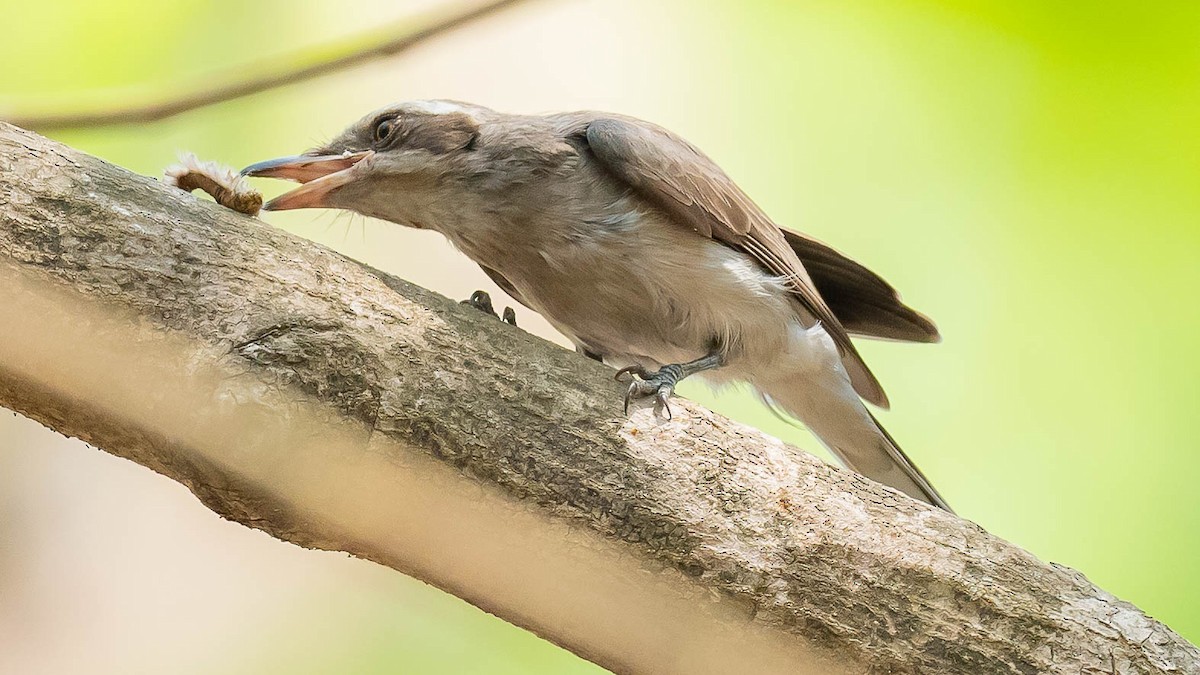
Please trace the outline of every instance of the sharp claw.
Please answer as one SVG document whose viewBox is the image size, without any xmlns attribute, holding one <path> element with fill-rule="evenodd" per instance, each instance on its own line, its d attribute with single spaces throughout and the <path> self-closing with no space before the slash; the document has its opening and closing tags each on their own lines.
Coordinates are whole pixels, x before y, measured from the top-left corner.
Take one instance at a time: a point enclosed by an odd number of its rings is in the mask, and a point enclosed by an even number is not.
<svg viewBox="0 0 1200 675">
<path fill-rule="evenodd" d="M 468 305 L 476 309 L 487 313 L 496 316 L 489 294 L 481 290 L 477 290 L 472 294 L 468 300 L 464 300 L 460 304 Z"/>
<path fill-rule="evenodd" d="M 673 387 L 670 385 L 663 385 L 658 388 L 656 396 L 656 403 L 655 414 L 665 414 L 665 420 L 672 420 L 672 413 L 669 404 L 669 399 L 673 393 Z"/>
<path fill-rule="evenodd" d="M 655 400 L 654 410 L 656 415 L 670 421 L 674 417 L 670 408 L 669 401 L 674 392 L 674 383 L 675 373 L 665 369 L 653 373 L 646 371 L 642 366 L 635 365 L 620 369 L 615 376 L 618 381 L 629 383 L 624 399 L 624 408 L 627 416 L 630 403 L 635 398 L 654 396 Z M 624 379 L 628 375 L 628 380 Z"/>
<path fill-rule="evenodd" d="M 631 401 L 638 389 L 637 382 L 631 382 L 624 398 L 624 414 L 628 415 L 629 406 Z"/>
<path fill-rule="evenodd" d="M 513 326 L 517 326 L 515 312 L 512 307 L 506 307 L 501 316 L 496 312 L 489 294 L 485 291 L 481 290 L 477 290 L 471 295 L 469 299 L 461 301 L 461 304 L 467 305 L 495 317 L 503 322 Z"/>
<path fill-rule="evenodd" d="M 478 290 L 473 292 L 470 298 L 470 302 L 474 305 L 481 308 L 485 308 L 489 311 L 492 311 L 492 304 L 490 296 L 486 291 Z"/>
</svg>

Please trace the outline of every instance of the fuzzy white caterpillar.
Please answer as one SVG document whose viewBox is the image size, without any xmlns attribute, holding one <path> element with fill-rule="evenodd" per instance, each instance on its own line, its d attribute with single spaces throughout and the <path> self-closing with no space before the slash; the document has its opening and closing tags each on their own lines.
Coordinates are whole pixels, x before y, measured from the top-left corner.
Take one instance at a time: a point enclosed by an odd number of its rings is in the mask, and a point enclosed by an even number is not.
<svg viewBox="0 0 1200 675">
<path fill-rule="evenodd" d="M 247 180 L 232 168 L 210 161 L 199 160 L 193 153 L 180 153 L 179 163 L 168 166 L 164 171 L 164 183 L 189 192 L 199 189 L 209 194 L 218 203 L 233 210 L 253 216 L 258 214 L 263 204 L 262 194 L 251 186 Z"/>
</svg>

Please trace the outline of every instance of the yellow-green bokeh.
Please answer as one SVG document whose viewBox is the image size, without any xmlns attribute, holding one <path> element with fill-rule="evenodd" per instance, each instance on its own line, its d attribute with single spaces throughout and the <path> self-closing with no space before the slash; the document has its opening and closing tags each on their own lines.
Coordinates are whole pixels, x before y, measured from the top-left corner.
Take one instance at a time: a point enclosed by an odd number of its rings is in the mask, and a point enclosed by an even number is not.
<svg viewBox="0 0 1200 675">
<path fill-rule="evenodd" d="M 678 130 L 712 154 L 780 223 L 810 232 L 877 269 L 941 326 L 946 341 L 938 346 L 868 343 L 863 351 L 890 393 L 894 410 L 880 417 L 961 514 L 1048 560 L 1070 565 L 1196 642 L 1200 637 L 1200 447 L 1193 422 L 1200 400 L 1200 310 L 1200 2 L 1039 2 L 1032 0 L 756 0 L 723 3 L 537 0 L 519 12 L 408 56 L 149 125 L 56 133 L 57 138 L 142 173 L 156 173 L 182 149 L 235 165 L 299 151 L 387 100 L 444 95 L 521 111 L 598 106 L 645 116 Z M 0 100 L 103 102 L 109 87 L 130 87 L 130 97 L 180 88 L 215 73 L 401 18 L 413 9 L 387 2 L 16 2 L 0 0 L 0 14 L 14 27 L 0 45 Z M 260 628 L 263 639 L 206 662 L 212 671 L 330 672 L 349 663 L 353 672 L 595 672 L 595 667 L 413 581 L 387 578 L 370 593 L 330 581 Z M 484 283 L 434 237 L 375 223 L 300 212 L 271 221 L 452 296 Z M 776 420 L 745 391 L 715 396 L 694 386 L 685 393 L 807 448 L 816 447 L 803 433 Z M 319 630 L 337 650 L 316 653 L 303 637 Z"/>
</svg>

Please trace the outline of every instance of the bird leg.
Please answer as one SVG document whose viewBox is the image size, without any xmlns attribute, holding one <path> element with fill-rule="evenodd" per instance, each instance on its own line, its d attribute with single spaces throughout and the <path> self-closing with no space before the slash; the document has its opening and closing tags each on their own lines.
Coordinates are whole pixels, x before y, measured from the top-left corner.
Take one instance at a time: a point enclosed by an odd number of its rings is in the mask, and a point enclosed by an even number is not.
<svg viewBox="0 0 1200 675">
<path fill-rule="evenodd" d="M 629 385 L 624 402 L 625 413 L 628 414 L 629 405 L 632 399 L 654 396 L 656 400 L 655 407 L 655 414 L 664 414 L 668 421 L 672 417 L 668 401 L 673 394 L 676 384 L 690 375 L 724 366 L 725 358 L 723 353 L 714 351 L 705 357 L 681 364 L 668 364 L 653 372 L 648 371 L 640 365 L 631 366 L 620 369 L 615 376 L 618 381 L 625 382 L 624 376 L 629 375 Z"/>
<path fill-rule="evenodd" d="M 506 307 L 502 316 L 497 314 L 494 308 L 489 294 L 482 290 L 477 290 L 471 295 L 469 299 L 463 301 L 459 304 L 464 304 L 491 315 L 502 321 L 511 325 L 516 326 L 515 312 L 512 307 Z"/>
</svg>

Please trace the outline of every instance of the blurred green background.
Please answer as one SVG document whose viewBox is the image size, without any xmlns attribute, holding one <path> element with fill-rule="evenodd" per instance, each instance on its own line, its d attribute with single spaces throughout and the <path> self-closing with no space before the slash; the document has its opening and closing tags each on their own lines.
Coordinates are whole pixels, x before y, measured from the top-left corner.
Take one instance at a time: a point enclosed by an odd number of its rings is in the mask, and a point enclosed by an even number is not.
<svg viewBox="0 0 1200 675">
<path fill-rule="evenodd" d="M 744 1 L 537 0 L 392 59 L 149 125 L 55 132 L 53 137 L 141 173 L 156 175 L 183 149 L 236 166 L 307 149 L 371 109 L 399 99 L 449 97 L 519 113 L 596 107 L 641 116 L 675 129 L 711 153 L 778 222 L 812 233 L 881 272 L 943 329 L 941 346 L 868 343 L 862 348 L 894 402 L 882 420 L 962 515 L 1050 561 L 1070 565 L 1194 641 L 1200 640 L 1200 443 L 1193 423 L 1200 403 L 1200 310 L 1200 3 L 1004 0 Z M 0 672 L 589 673 L 599 669 L 434 589 L 368 563 L 335 554 L 304 551 L 216 519 L 179 485 L 13 417 L 0 419 Z M 346 1 L 337 3 L 0 0 L 7 29 L 0 45 L 0 106 L 73 106 L 135 100 L 191 87 L 231 68 L 251 72 L 267 59 L 422 13 L 439 2 Z M 270 222 L 456 298 L 491 284 L 435 235 L 317 211 L 266 215 Z M 808 449 L 818 447 L 805 433 L 777 421 L 745 391 L 714 395 L 695 385 L 684 393 Z M 550 328 L 525 311 L 520 324 L 550 337 Z"/>
</svg>

